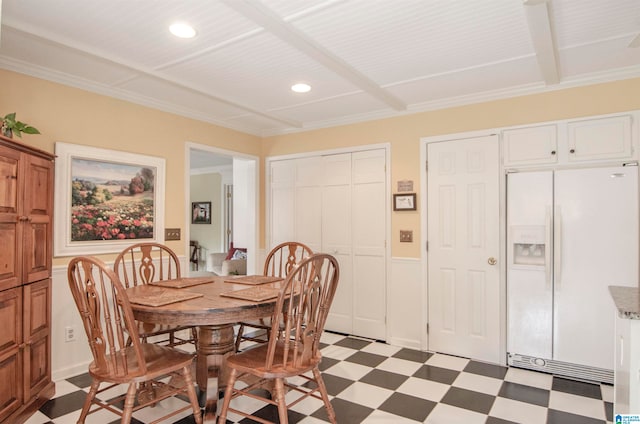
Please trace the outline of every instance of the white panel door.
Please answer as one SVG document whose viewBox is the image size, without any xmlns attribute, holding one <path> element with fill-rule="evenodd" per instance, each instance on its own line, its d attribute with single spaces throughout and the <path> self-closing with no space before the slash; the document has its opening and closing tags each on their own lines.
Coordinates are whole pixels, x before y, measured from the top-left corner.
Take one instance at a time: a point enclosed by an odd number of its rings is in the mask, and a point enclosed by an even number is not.
<svg viewBox="0 0 640 424">
<path fill-rule="evenodd" d="M 463 356 L 496 363 L 500 362 L 500 333 L 499 242 L 499 149 L 497 135 L 429 144 L 427 149 L 429 166 L 428 170 L 427 205 L 429 250 L 428 257 L 429 332 L 428 337 L 429 350 Z"/>
<path fill-rule="evenodd" d="M 352 202 L 351 185 L 351 153 L 322 156 L 323 169 L 322 208 L 322 251 L 335 256 L 339 263 L 340 269 L 340 276 L 336 294 L 333 301 L 327 320 L 325 328 L 329 330 L 336 331 L 348 334 L 353 334 L 354 297 L 352 243 L 352 231 L 351 206 Z"/>
<path fill-rule="evenodd" d="M 386 150 L 379 149 L 352 153 L 353 178 L 352 183 L 353 273 L 354 295 L 354 309 L 353 334 L 380 340 L 386 340 L 386 224 L 387 197 L 386 192 Z"/>
</svg>

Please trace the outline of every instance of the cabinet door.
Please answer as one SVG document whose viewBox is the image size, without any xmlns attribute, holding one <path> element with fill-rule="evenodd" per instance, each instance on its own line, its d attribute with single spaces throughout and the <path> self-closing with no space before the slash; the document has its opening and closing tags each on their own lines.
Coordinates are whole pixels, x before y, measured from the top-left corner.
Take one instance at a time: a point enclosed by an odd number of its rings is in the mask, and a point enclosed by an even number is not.
<svg viewBox="0 0 640 424">
<path fill-rule="evenodd" d="M 558 149 L 556 124 L 543 126 L 506 130 L 503 133 L 503 140 L 504 162 L 505 166 L 527 165 L 534 164 L 551 164 L 556 163 L 558 159 L 557 149 Z"/>
<path fill-rule="evenodd" d="M 23 247 L 24 251 L 23 258 L 23 282 L 33 282 L 47 278 L 51 276 L 52 251 L 52 212 L 53 204 L 52 200 L 53 184 L 53 162 L 37 157 L 25 156 L 24 203 L 23 213 L 24 227 Z"/>
<path fill-rule="evenodd" d="M 632 159 L 631 121 L 631 116 L 627 115 L 609 118 L 594 119 L 571 122 L 568 123 L 568 137 L 569 161 L 580 161 L 610 159 Z"/>
<path fill-rule="evenodd" d="M 4 419 L 21 406 L 23 397 L 22 362 L 21 346 L 22 340 L 22 329 L 21 325 L 22 309 L 22 303 L 21 288 L 14 288 L 0 292 L 0 321 L 2 325 L 2 331 L 0 331 L 0 381 L 3 381 L 0 385 L 0 422 L 4 422 Z"/>
<path fill-rule="evenodd" d="M 23 328 L 26 348 L 24 358 L 24 385 L 25 401 L 35 396 L 51 382 L 50 358 L 51 354 L 50 342 L 51 332 L 50 324 L 51 320 L 51 278 L 24 286 L 24 317 Z"/>
<path fill-rule="evenodd" d="M 16 254 L 21 250 L 22 237 L 19 222 L 19 211 L 22 206 L 18 184 L 20 176 L 20 152 L 0 146 L 0 290 L 18 286 L 21 282 L 20 255 Z"/>
</svg>

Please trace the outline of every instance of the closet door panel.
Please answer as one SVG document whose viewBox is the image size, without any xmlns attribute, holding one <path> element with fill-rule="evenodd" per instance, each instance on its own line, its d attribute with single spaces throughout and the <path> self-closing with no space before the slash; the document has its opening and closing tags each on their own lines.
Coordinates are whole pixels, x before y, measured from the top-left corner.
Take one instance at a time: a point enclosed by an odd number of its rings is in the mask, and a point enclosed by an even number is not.
<svg viewBox="0 0 640 424">
<path fill-rule="evenodd" d="M 294 187 L 295 181 L 295 161 L 291 160 L 273 161 L 270 166 L 271 195 L 270 200 L 270 217 L 271 239 L 268 248 L 286 241 L 295 240 L 295 191 Z"/>
<path fill-rule="evenodd" d="M 352 206 L 351 183 L 351 153 L 323 156 L 322 228 L 322 251 L 331 254 L 338 260 L 340 267 L 340 279 L 325 329 L 352 334 L 353 330 L 354 290 L 352 275 L 352 239 L 351 232 L 352 228 L 351 213 Z"/>
<path fill-rule="evenodd" d="M 352 224 L 353 232 L 352 245 L 353 251 L 354 311 L 354 334 L 380 340 L 386 340 L 386 216 L 387 206 L 386 183 L 386 161 L 385 150 L 357 152 L 352 155 L 353 178 L 352 195 Z"/>
</svg>

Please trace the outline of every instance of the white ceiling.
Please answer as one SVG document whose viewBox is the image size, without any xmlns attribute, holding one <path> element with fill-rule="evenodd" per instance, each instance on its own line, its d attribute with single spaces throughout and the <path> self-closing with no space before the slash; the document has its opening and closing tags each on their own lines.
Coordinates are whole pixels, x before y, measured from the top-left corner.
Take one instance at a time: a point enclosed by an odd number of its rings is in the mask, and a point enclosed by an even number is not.
<svg viewBox="0 0 640 424">
<path fill-rule="evenodd" d="M 640 0 L 378 0 L 49 0 L 3 0 L 1 14 L 0 67 L 119 98 L 260 136 L 307 130 L 543 91 L 640 76 L 640 48 L 627 47 L 640 31 Z M 189 21 L 199 33 L 191 40 L 174 38 L 166 28 L 176 20 Z M 308 94 L 295 94 L 288 89 L 295 82 L 308 82 L 314 89 Z"/>
</svg>

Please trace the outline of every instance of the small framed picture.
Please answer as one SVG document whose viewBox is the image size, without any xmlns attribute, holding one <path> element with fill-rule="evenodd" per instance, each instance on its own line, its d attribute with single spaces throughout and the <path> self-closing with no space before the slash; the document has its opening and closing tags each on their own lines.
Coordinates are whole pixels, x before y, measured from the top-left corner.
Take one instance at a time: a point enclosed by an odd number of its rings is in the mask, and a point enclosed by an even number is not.
<svg viewBox="0 0 640 424">
<path fill-rule="evenodd" d="M 192 202 L 192 224 L 211 224 L 211 202 Z"/>
<path fill-rule="evenodd" d="M 416 210 L 416 193 L 402 193 L 398 194 L 393 194 L 393 211 L 412 210 Z"/>
</svg>

